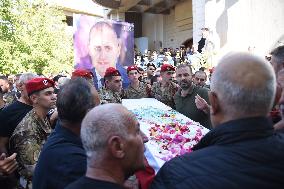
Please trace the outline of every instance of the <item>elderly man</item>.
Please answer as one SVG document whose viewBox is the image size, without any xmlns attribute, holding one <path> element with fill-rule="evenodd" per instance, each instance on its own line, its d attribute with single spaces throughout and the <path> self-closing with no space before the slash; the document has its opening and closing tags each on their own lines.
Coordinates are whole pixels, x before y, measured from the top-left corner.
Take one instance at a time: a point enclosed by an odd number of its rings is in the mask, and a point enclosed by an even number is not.
<svg viewBox="0 0 284 189">
<path fill-rule="evenodd" d="M 284 183 L 283 178 L 284 174 L 283 170 L 284 166 L 284 136 L 280 134 L 275 134 L 273 128 L 272 124 L 266 116 L 271 109 L 275 94 L 276 83 L 275 76 L 273 69 L 268 63 L 261 59 L 252 55 L 245 53 L 231 53 L 222 58 L 212 77 L 211 88 L 209 95 L 211 106 L 210 110 L 211 118 L 214 129 L 207 133 L 195 147 L 191 153 L 175 158 L 168 162 L 162 167 L 157 175 L 151 188 L 154 189 L 164 188 L 179 189 L 189 188 L 193 189 L 208 188 L 212 189 L 227 188 L 241 188 L 245 189 L 254 188 L 270 188 L 279 189 L 283 188 Z"/>
<path fill-rule="evenodd" d="M 36 164 L 42 147 L 51 132 L 51 124 L 47 116 L 47 114 L 50 109 L 55 107 L 56 99 L 54 92 L 54 82 L 47 78 L 36 78 L 29 80 L 26 84 L 26 88 L 28 95 L 31 100 L 33 105 L 33 109 L 28 113 L 26 115 L 16 128 L 10 139 L 11 152 L 15 152 L 18 154 L 17 158 L 18 164 L 19 162 L 20 185 L 25 188 L 31 188 L 31 183 L 34 170 Z"/>
<path fill-rule="evenodd" d="M 129 87 L 125 90 L 124 91 L 124 95 L 123 93 L 124 98 L 130 99 L 134 99 L 145 98 L 149 97 L 151 86 L 150 85 L 139 81 L 139 77 L 140 75 L 137 67 L 135 66 L 129 66 L 127 69 L 128 76 L 130 81 L 130 83 Z"/>
<path fill-rule="evenodd" d="M 173 77 L 175 70 L 175 69 L 172 65 L 166 64 L 164 64 L 161 68 L 161 76 L 162 80 L 154 83 L 152 86 L 151 91 L 151 96 L 152 96 L 156 99 L 173 108 L 175 107 L 174 100 L 173 98 L 178 89 L 178 85 L 173 82 Z"/>
<path fill-rule="evenodd" d="M 180 64 L 177 69 L 176 74 L 177 80 L 180 87 L 180 88 L 177 92 L 174 97 L 175 107 L 176 105 L 176 110 L 181 113 L 193 120 L 197 122 L 200 122 L 200 124 L 209 129 L 211 128 L 211 125 L 207 102 L 209 101 L 208 96 L 208 89 L 206 88 L 201 88 L 195 85 L 192 81 L 192 71 L 190 66 L 186 64 Z M 205 102 L 207 106 L 199 106 L 199 102 L 198 104 L 197 101 Z"/>
<path fill-rule="evenodd" d="M 87 168 L 86 175 L 68 186 L 66 189 L 77 189 L 81 188 L 88 189 L 94 188 L 123 189 L 124 182 L 137 171 L 145 168 L 144 159 L 144 152 L 143 135 L 140 129 L 139 123 L 133 113 L 129 112 L 126 108 L 119 104 L 106 104 L 94 108 L 87 114 L 82 123 L 81 133 L 81 137 L 87 156 Z"/>
<path fill-rule="evenodd" d="M 123 81 L 123 88 L 128 87 L 129 83 L 126 71 L 123 67 L 119 61 L 121 46 L 118 36 L 116 32 L 111 24 L 107 22 L 102 21 L 98 22 L 91 28 L 89 36 L 89 55 L 91 59 L 92 63 L 94 67 L 92 71 L 94 75 L 94 83 L 96 88 L 98 89 L 103 87 L 103 82 L 102 80 L 105 74 L 107 68 L 112 67 L 116 67 L 122 75 Z"/>
<path fill-rule="evenodd" d="M 40 189 L 61 189 L 72 182 L 83 176 L 86 170 L 86 156 L 81 142 L 80 135 L 81 123 L 87 111 L 96 105 L 94 99 L 98 98 L 96 93 L 92 94 L 93 87 L 85 80 L 81 78 L 76 78 L 69 81 L 61 88 L 57 97 L 57 108 L 59 116 L 59 121 L 56 126 L 55 130 L 48 139 L 40 155 L 35 171 L 33 179 L 33 188 Z M 63 179 L 54 179 L 56 178 L 65 178 Z"/>
<path fill-rule="evenodd" d="M 104 78 L 105 82 L 105 87 L 101 89 L 100 88 L 99 95 L 101 102 L 101 104 L 112 103 L 121 103 L 122 101 L 122 93 L 121 95 L 122 87 L 122 82 L 121 75 L 119 71 L 112 67 L 108 67 L 110 68 L 107 68 Z"/>
</svg>

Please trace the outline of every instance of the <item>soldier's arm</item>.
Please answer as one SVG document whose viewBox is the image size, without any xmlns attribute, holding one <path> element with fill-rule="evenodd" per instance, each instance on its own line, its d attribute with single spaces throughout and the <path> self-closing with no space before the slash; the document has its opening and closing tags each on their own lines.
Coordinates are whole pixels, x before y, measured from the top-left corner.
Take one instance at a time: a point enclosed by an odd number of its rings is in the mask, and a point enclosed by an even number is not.
<svg viewBox="0 0 284 189">
<path fill-rule="evenodd" d="M 152 84 L 154 85 L 152 85 L 150 94 L 152 98 L 154 98 L 160 101 L 162 100 L 162 96 L 158 94 L 157 89 L 158 91 L 158 83 L 156 82 L 154 83 Z"/>
<path fill-rule="evenodd" d="M 23 135 L 15 134 L 12 139 L 11 143 L 13 144 L 13 151 L 17 153 L 18 154 L 17 159 L 20 166 L 20 170 L 19 171 L 20 175 L 26 177 L 24 178 L 28 179 L 32 178 L 33 173 L 37 162 L 38 160 L 41 149 L 41 144 L 38 144 L 38 141 L 37 141 L 35 136 L 27 134 L 28 135 Z"/>
</svg>

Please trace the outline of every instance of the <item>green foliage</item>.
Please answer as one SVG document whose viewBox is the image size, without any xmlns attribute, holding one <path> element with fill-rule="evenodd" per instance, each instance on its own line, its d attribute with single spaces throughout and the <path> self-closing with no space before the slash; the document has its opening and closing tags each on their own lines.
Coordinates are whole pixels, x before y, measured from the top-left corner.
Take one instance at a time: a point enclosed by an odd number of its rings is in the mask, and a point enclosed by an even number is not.
<svg viewBox="0 0 284 189">
<path fill-rule="evenodd" d="M 62 22 L 66 19 L 63 12 L 56 7 L 47 4 L 42 0 L 1 0 L 0 5 L 0 73 L 5 74 L 14 74 L 28 71 L 46 75 L 55 74 L 62 72 L 70 72 L 73 68 L 73 55 L 72 34 L 67 31 L 66 23 Z"/>
</svg>

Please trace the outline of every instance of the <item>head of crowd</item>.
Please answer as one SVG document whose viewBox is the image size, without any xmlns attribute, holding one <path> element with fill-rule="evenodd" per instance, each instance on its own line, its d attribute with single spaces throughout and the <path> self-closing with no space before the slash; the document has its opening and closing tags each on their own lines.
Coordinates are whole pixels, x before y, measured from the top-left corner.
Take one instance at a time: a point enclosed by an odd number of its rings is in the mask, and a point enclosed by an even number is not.
<svg viewBox="0 0 284 189">
<path fill-rule="evenodd" d="M 231 52 L 222 57 L 215 68 L 194 61 L 198 53 L 195 47 L 166 48 L 142 53 L 135 50 L 134 64 L 124 68 L 129 80 L 129 86 L 124 87 L 122 74 L 116 67 L 116 60 L 119 55 L 120 45 L 116 34 L 109 25 L 102 23 L 92 27 L 89 44 L 92 61 L 96 63 L 96 68 L 102 76 L 102 87 L 98 89 L 94 84 L 94 74 L 90 69 L 75 69 L 69 74 L 60 74 L 49 76 L 40 76 L 35 73 L 24 73 L 0 76 L 0 185 L 9 188 L 21 187 L 26 189 L 55 188 L 111 188 L 140 188 L 144 189 L 175 188 L 219 188 L 223 186 L 234 188 L 252 188 L 256 186 L 260 188 L 280 188 L 284 183 L 279 178 L 284 175 L 279 168 L 284 166 L 284 134 L 284 68 L 284 46 L 280 46 L 272 50 L 269 55 L 261 57 L 245 52 Z M 142 99 L 145 98 L 154 98 L 202 125 L 210 131 L 193 147 L 193 151 L 171 160 L 163 165 L 158 172 L 151 171 L 145 153 L 149 135 L 141 130 L 139 120 L 134 113 L 123 106 L 122 99 Z M 108 35 L 113 44 L 103 41 L 100 36 Z M 262 172 L 269 174 L 264 178 Z"/>
</svg>

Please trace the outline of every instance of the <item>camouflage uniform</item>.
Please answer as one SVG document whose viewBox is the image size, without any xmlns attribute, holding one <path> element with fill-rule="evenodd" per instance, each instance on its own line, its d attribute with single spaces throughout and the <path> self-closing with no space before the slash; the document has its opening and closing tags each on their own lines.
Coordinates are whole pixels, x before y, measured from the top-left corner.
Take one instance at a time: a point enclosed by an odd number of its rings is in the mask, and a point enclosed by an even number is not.
<svg viewBox="0 0 284 189">
<path fill-rule="evenodd" d="M 49 121 L 47 117 L 43 120 L 39 118 L 34 109 L 28 113 L 18 125 L 15 130 L 10 139 L 10 148 L 12 153 L 17 152 L 17 161 L 19 165 L 19 169 L 18 170 L 21 177 L 20 182 L 23 187 L 28 189 L 32 188 L 32 175 L 39 157 L 40 152 L 47 138 L 51 132 L 51 126 Z"/>
<path fill-rule="evenodd" d="M 7 106 L 16 101 L 17 100 L 16 97 L 16 93 L 12 91 L 10 92 L 8 92 L 3 95 L 3 99 L 5 102 L 5 106 Z"/>
<path fill-rule="evenodd" d="M 171 81 L 167 87 L 163 87 L 161 86 L 161 82 L 154 82 L 151 89 L 151 96 L 167 105 L 173 108 L 175 107 L 174 100 L 173 98 L 179 87 L 178 86 L 178 85 Z"/>
<path fill-rule="evenodd" d="M 114 92 L 108 89 L 104 88 L 103 88 L 99 90 L 99 95 L 101 103 L 101 104 L 114 103 L 122 103 L 122 97 L 121 93 L 117 92 Z"/>
<path fill-rule="evenodd" d="M 124 91 L 124 95 L 123 93 L 124 98 L 130 99 L 134 99 L 145 98 L 149 97 L 150 89 L 147 85 L 147 84 L 140 82 L 139 83 L 138 89 L 136 89 L 131 86 L 130 86 L 125 90 Z"/>
</svg>

